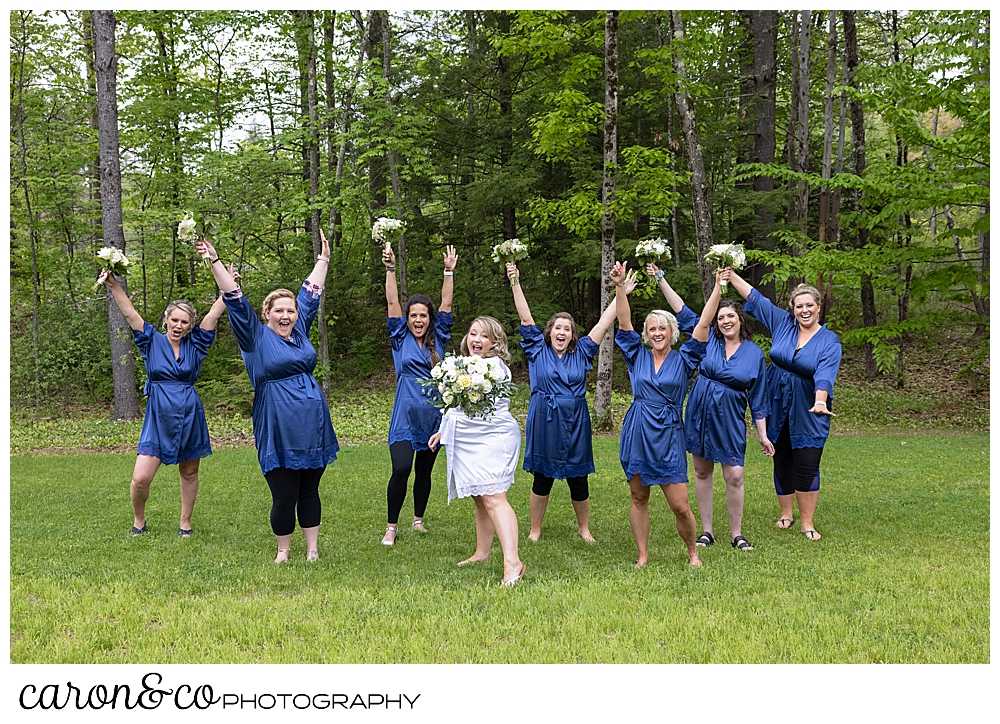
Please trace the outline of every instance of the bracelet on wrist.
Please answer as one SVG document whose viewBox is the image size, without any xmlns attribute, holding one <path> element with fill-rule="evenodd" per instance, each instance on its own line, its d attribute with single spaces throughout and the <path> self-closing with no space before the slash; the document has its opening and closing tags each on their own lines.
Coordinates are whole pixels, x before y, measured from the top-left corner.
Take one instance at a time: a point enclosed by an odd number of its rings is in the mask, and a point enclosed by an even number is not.
<svg viewBox="0 0 1000 724">
<path fill-rule="evenodd" d="M 220 258 L 218 257 L 215 258 L 210 260 L 210 263 L 213 264 L 220 261 Z"/>
<path fill-rule="evenodd" d="M 815 400 L 814 402 L 814 406 L 817 405 L 822 405 L 825 407 L 827 406 L 825 400 Z"/>
<path fill-rule="evenodd" d="M 329 257 L 325 257 L 320 255 L 316 257 L 317 261 L 322 261 L 328 263 L 330 261 Z"/>
<path fill-rule="evenodd" d="M 386 271 L 389 273 L 395 273 L 396 268 L 394 266 L 392 267 L 386 267 Z"/>
<path fill-rule="evenodd" d="M 655 275 L 655 279 L 658 283 L 659 280 L 663 279 L 665 273 L 661 270 Z"/>
<path fill-rule="evenodd" d="M 451 270 L 445 270 L 443 273 L 444 276 L 453 276 L 454 274 L 455 273 Z"/>
</svg>

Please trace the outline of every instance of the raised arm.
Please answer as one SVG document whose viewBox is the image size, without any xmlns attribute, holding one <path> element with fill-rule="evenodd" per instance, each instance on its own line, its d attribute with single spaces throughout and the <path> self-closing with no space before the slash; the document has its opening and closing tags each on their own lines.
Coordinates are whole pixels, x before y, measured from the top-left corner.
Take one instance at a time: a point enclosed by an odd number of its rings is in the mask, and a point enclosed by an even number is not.
<svg viewBox="0 0 1000 724">
<path fill-rule="evenodd" d="M 733 287 L 744 299 L 748 298 L 753 289 L 751 285 L 740 277 L 735 271 L 728 267 L 726 271 L 729 273 L 729 280 Z"/>
<path fill-rule="evenodd" d="M 519 283 L 511 287 L 514 296 L 515 306 L 520 318 L 520 325 L 535 325 L 528 304 L 524 295 L 522 286 Z M 506 267 L 507 275 L 509 279 L 519 279 L 519 271 L 514 263 L 507 262 Z"/>
<path fill-rule="evenodd" d="M 108 273 L 104 282 L 105 286 L 111 291 L 112 295 L 127 321 L 131 329 L 139 332 L 143 331 L 145 322 L 135 309 L 128 296 L 113 274 Z"/>
<path fill-rule="evenodd" d="M 219 255 L 213 245 L 206 238 L 196 244 L 196 248 L 199 254 L 203 255 L 207 252 L 214 278 L 221 292 L 232 292 L 239 288 L 233 276 L 227 268 L 223 265 L 219 259 Z"/>
<path fill-rule="evenodd" d="M 624 331 L 632 331 L 631 314 L 625 286 L 625 279 L 627 275 L 627 265 L 620 262 L 616 262 L 609 275 L 611 279 L 615 284 L 616 302 L 615 300 L 616 314 L 620 329 Z"/>
<path fill-rule="evenodd" d="M 307 279 L 313 285 L 321 288 L 325 286 L 325 281 L 329 266 L 331 250 L 328 242 L 322 229 L 320 229 L 321 246 L 321 252 L 317 257 L 316 264 Z"/>
<path fill-rule="evenodd" d="M 226 308 L 223 298 L 221 294 L 214 302 L 208 313 L 202 319 L 198 326 L 207 331 L 213 331 L 216 327 L 219 319 Z M 235 281 L 242 277 L 236 272 L 233 264 L 230 264 L 226 267 Z"/>
<path fill-rule="evenodd" d="M 453 299 L 454 283 L 453 273 L 457 263 L 457 254 L 453 245 L 447 245 L 444 254 L 444 273 L 439 311 L 444 312 L 451 312 Z"/>
<path fill-rule="evenodd" d="M 391 318 L 398 318 L 403 316 L 402 309 L 400 303 L 395 273 L 396 265 L 395 255 L 389 244 L 383 245 L 382 260 L 386 268 L 385 290 L 387 305 L 387 316 Z"/>
<path fill-rule="evenodd" d="M 608 305 L 597 323 L 588 334 L 591 340 L 596 344 L 600 345 L 604 337 L 613 325 L 617 311 L 617 298 Z M 626 295 L 631 293 L 637 287 L 637 271 L 634 270 L 626 274 L 624 288 Z"/>
<path fill-rule="evenodd" d="M 692 337 L 701 342 L 706 342 L 708 339 L 709 329 L 712 320 L 717 313 L 721 292 L 720 281 L 726 279 L 729 274 L 729 270 L 720 270 L 716 272 L 716 283 L 706 303 L 698 323 L 692 333 Z"/>
<path fill-rule="evenodd" d="M 653 263 L 646 264 L 646 271 L 648 275 L 657 279 L 658 286 L 669 305 L 675 314 L 679 313 L 683 307 L 684 303 L 682 299 L 672 288 L 666 280 L 662 271 Z"/>
</svg>

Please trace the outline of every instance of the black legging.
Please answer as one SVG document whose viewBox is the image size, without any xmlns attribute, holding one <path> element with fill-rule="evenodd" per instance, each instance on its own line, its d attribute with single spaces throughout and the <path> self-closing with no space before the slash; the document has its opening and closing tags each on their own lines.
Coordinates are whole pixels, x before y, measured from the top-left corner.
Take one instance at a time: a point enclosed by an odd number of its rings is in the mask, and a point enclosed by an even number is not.
<svg viewBox="0 0 1000 724">
<path fill-rule="evenodd" d="M 270 514 L 270 521 L 273 533 L 280 536 L 293 534 L 297 507 L 299 527 L 308 528 L 319 526 L 321 518 L 321 504 L 318 492 L 319 482 L 326 468 L 299 469 L 275 468 L 264 475 L 272 494 L 272 506 Z"/>
<path fill-rule="evenodd" d="M 796 492 L 815 492 L 819 490 L 820 484 L 819 466 L 823 448 L 817 447 L 792 448 L 787 421 L 774 443 L 775 452 L 773 458 L 775 490 L 778 495 L 790 495 Z"/>
<path fill-rule="evenodd" d="M 584 475 L 579 477 L 567 477 L 566 480 L 570 490 L 571 499 L 576 502 L 581 502 L 587 500 L 589 496 L 588 476 Z M 532 487 L 532 492 L 539 496 L 547 496 L 550 494 L 554 479 L 536 472 L 533 473 L 534 479 Z"/>
<path fill-rule="evenodd" d="M 438 451 L 422 450 L 414 451 L 409 441 L 398 441 L 389 445 L 392 468 L 392 474 L 389 480 L 387 491 L 388 515 L 388 524 L 396 524 L 406 496 L 411 469 L 415 469 L 414 480 L 414 515 L 417 519 L 423 517 L 429 498 L 431 487 L 431 474 Z"/>
</svg>

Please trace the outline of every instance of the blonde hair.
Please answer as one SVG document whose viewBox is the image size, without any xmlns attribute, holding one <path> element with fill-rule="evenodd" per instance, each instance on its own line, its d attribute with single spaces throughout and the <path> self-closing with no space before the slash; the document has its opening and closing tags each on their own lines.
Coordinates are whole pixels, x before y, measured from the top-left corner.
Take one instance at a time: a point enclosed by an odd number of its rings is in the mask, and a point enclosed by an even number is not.
<svg viewBox="0 0 1000 724">
<path fill-rule="evenodd" d="M 647 315 L 644 322 L 642 336 L 642 341 L 646 344 L 650 344 L 646 331 L 651 319 L 667 325 L 671 330 L 670 346 L 675 345 L 679 337 L 679 330 L 676 317 L 669 312 L 662 310 L 654 310 Z"/>
<path fill-rule="evenodd" d="M 506 362 L 510 360 L 510 353 L 508 349 L 507 337 L 501 325 L 498 320 L 490 316 L 480 316 L 475 318 L 470 326 L 470 331 L 472 324 L 479 323 L 493 344 L 491 351 L 491 356 L 495 356 Z M 468 331 L 463 338 L 460 346 L 460 350 L 463 355 L 469 355 L 468 336 Z"/>
<path fill-rule="evenodd" d="M 160 326 L 161 331 L 166 331 L 166 323 L 170 315 L 175 309 L 179 309 L 189 315 L 191 323 L 186 334 L 196 325 L 198 316 L 194 306 L 185 300 L 176 300 L 167 305 L 166 309 L 164 310 Z"/>
<path fill-rule="evenodd" d="M 266 317 L 266 313 L 270 311 L 277 299 L 282 298 L 289 298 L 294 299 L 296 311 L 298 310 L 297 296 L 289 290 L 282 288 L 280 288 L 273 291 L 266 296 L 262 305 L 262 314 Z"/>
<path fill-rule="evenodd" d="M 791 291 L 789 298 L 789 309 L 794 310 L 794 302 L 797 297 L 806 294 L 810 295 L 818 306 L 822 307 L 822 299 L 820 293 L 816 287 L 808 284 L 799 284 Z"/>
</svg>

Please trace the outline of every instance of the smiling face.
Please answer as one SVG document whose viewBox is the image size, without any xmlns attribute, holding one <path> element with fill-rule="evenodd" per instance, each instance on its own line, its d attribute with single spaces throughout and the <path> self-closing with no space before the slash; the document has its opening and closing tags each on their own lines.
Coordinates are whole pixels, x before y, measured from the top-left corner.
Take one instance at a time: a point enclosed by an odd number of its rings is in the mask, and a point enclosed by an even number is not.
<svg viewBox="0 0 1000 724">
<path fill-rule="evenodd" d="M 265 310 L 264 314 L 267 321 L 267 326 L 283 338 L 289 338 L 299 315 L 295 299 L 287 297 L 277 297 L 273 302 L 270 308 Z"/>
<path fill-rule="evenodd" d="M 654 352 L 662 353 L 670 349 L 673 331 L 669 324 L 654 316 L 647 317 L 645 325 L 645 336 L 649 341 Z"/>
<path fill-rule="evenodd" d="M 191 315 L 179 308 L 174 308 L 168 314 L 165 321 L 166 333 L 168 338 L 171 343 L 178 343 L 190 330 L 192 326 L 192 320 Z"/>
<path fill-rule="evenodd" d="M 716 320 L 717 326 L 723 337 L 728 340 L 734 340 L 739 339 L 741 330 L 741 322 L 738 314 L 733 307 L 724 307 L 719 310 Z"/>
<path fill-rule="evenodd" d="M 818 325 L 819 321 L 819 306 L 812 295 L 807 293 L 797 295 L 793 300 L 792 310 L 795 317 L 799 323 L 801 328 L 810 329 Z"/>
<path fill-rule="evenodd" d="M 573 338 L 574 334 L 573 324 L 568 319 L 557 319 L 552 326 L 549 336 L 551 346 L 556 353 L 560 356 L 566 352 Z"/>
<path fill-rule="evenodd" d="M 407 325 L 412 334 L 418 339 L 423 339 L 430 322 L 430 314 L 427 306 L 419 303 L 415 303 L 410 306 L 407 318 Z"/>
<path fill-rule="evenodd" d="M 474 355 L 478 355 L 485 358 L 490 356 L 495 343 L 487 336 L 486 329 L 477 321 L 472 324 L 466 337 L 466 343 L 470 354 Z"/>
</svg>

